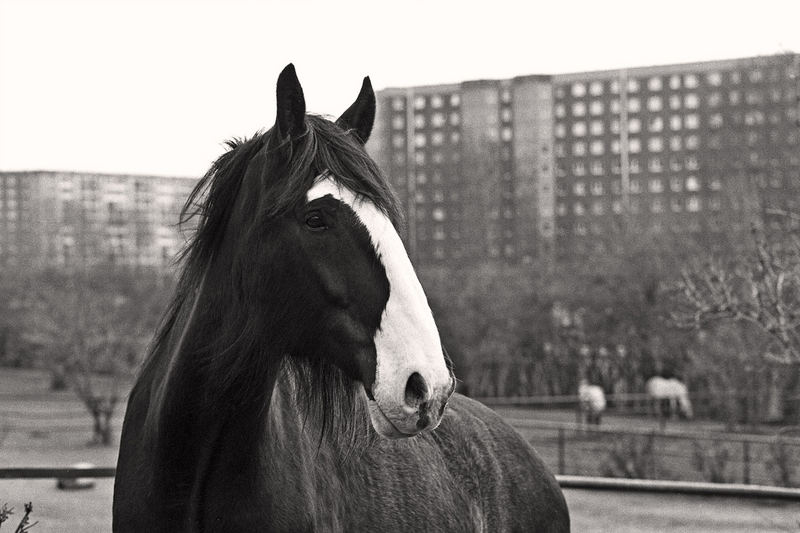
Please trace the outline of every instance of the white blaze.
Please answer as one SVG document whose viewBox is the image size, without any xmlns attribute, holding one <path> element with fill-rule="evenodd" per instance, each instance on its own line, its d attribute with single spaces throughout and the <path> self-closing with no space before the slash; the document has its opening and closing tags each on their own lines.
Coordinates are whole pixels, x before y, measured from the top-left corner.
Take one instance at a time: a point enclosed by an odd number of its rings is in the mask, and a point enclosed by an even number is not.
<svg viewBox="0 0 800 533">
<path fill-rule="evenodd" d="M 369 200 L 357 198 L 353 192 L 336 182 L 334 177 L 324 174 L 307 193 L 308 202 L 329 195 L 350 206 L 368 231 L 376 253 L 384 268 L 389 284 L 389 297 L 374 339 L 377 356 L 377 366 L 373 393 L 383 415 L 387 417 L 403 432 L 412 432 L 416 419 L 416 409 L 405 405 L 405 388 L 411 374 L 417 372 L 423 377 L 427 385 L 429 395 L 442 395 L 451 390 L 452 382 L 445 361 L 438 332 L 426 297 L 400 237 L 388 217 Z"/>
</svg>

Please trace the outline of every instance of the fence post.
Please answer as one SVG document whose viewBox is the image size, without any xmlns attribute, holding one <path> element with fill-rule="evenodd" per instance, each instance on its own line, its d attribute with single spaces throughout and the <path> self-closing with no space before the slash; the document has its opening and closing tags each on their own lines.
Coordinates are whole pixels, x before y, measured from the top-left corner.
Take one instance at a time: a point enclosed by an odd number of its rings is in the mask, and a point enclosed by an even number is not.
<svg viewBox="0 0 800 533">
<path fill-rule="evenodd" d="M 750 484 L 750 443 L 747 441 L 743 441 L 743 484 Z"/>
<path fill-rule="evenodd" d="M 558 473 L 561 475 L 565 474 L 565 432 L 564 428 L 558 428 Z"/>
</svg>

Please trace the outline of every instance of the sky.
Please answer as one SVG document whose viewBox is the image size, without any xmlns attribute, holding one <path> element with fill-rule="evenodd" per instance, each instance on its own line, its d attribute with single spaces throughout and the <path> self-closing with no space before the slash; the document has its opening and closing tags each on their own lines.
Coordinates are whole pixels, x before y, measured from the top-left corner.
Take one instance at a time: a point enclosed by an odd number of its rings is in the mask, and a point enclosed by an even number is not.
<svg viewBox="0 0 800 533">
<path fill-rule="evenodd" d="M 276 76 L 289 61 L 295 64 L 309 111 L 337 117 L 356 98 L 363 76 L 369 75 L 375 88 L 458 82 L 469 79 L 505 78 L 526 74 L 547 74 L 698 61 L 800 51 L 800 1 L 680 0 L 529 1 L 405 0 L 396 1 L 316 0 L 0 0 L 0 170 L 68 170 L 196 177 L 203 174 L 231 136 L 247 136 L 274 124 Z"/>
</svg>

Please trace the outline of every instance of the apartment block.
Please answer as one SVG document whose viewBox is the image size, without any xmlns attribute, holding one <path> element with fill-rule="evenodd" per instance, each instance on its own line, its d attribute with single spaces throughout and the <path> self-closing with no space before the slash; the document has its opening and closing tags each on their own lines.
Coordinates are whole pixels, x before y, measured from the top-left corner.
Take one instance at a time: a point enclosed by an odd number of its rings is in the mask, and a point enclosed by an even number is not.
<svg viewBox="0 0 800 533">
<path fill-rule="evenodd" d="M 36 268 L 46 266 L 70 267 L 98 263 L 111 263 L 129 266 L 168 267 L 185 240 L 178 229 L 178 213 L 196 183 L 193 179 L 70 172 L 0 172 L 0 265 L 21 268 Z"/>
<path fill-rule="evenodd" d="M 796 231 L 797 220 L 779 213 L 800 211 L 799 139 L 800 87 L 800 55 L 783 55 L 566 74 L 521 76 L 509 79 L 465 81 L 457 84 L 387 89 L 378 92 L 378 119 L 368 147 L 395 187 L 405 208 L 408 223 L 405 238 L 414 259 L 420 262 L 469 262 L 488 259 L 517 262 L 570 258 L 618 252 L 628 236 L 650 238 L 669 237 L 675 242 L 691 240 L 711 249 L 722 248 L 756 222 L 773 231 Z"/>
</svg>

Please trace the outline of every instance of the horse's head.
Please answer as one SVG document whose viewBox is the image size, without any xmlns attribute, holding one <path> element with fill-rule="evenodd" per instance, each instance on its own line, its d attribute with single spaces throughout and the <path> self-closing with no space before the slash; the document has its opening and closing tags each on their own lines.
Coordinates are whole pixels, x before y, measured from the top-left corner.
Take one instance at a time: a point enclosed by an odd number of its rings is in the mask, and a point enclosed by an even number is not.
<svg viewBox="0 0 800 533">
<path fill-rule="evenodd" d="M 305 112 L 304 94 L 291 64 L 282 71 L 277 84 L 277 117 L 274 127 L 264 135 L 232 148 L 243 153 L 215 165 L 242 175 L 229 197 L 228 220 L 218 255 L 234 292 L 238 295 L 238 312 L 247 314 L 248 331 L 261 326 L 272 344 L 286 347 L 286 356 L 314 364 L 334 364 L 349 378 L 364 385 L 373 427 L 381 436 L 406 437 L 437 426 L 455 385 L 429 305 L 398 233 L 399 215 L 396 201 L 383 176 L 363 149 L 375 117 L 375 97 L 367 77 L 355 102 L 335 123 Z M 212 183 L 207 204 L 213 203 L 214 187 Z"/>
</svg>

